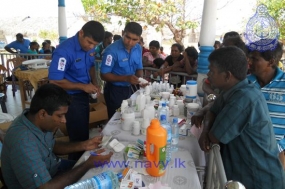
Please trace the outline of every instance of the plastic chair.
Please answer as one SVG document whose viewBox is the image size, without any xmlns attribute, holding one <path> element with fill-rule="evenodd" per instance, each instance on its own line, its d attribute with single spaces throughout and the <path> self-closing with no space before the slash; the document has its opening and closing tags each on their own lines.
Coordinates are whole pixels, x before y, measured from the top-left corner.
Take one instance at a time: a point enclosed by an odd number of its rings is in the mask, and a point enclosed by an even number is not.
<svg viewBox="0 0 285 189">
<path fill-rule="evenodd" d="M 7 71 L 8 69 L 10 73 L 12 73 L 11 77 L 11 81 L 7 81 L 6 80 L 7 84 L 11 84 L 12 86 L 13 97 L 15 97 L 15 93 L 17 90 L 16 85 L 19 85 L 17 79 L 14 74 L 15 69 L 16 69 L 22 65 L 22 62 L 27 60 L 21 57 L 15 57 L 17 58 L 9 59 L 7 61 Z M 33 88 L 29 81 L 24 81 L 25 89 L 25 93 L 26 91 L 31 98 L 31 96 Z M 25 99 L 27 99 L 27 96 L 25 96 Z"/>
<path fill-rule="evenodd" d="M 7 68 L 5 66 L 1 65 L 0 66 L 0 93 L 4 93 L 6 99 L 6 95 L 7 87 L 6 78 Z"/>
</svg>

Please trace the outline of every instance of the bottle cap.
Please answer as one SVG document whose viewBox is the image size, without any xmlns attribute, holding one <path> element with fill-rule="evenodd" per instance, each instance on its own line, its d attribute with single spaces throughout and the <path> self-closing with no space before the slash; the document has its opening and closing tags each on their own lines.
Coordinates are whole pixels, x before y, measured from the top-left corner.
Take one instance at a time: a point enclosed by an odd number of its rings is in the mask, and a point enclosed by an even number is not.
<svg viewBox="0 0 285 189">
<path fill-rule="evenodd" d="M 150 127 L 160 127 L 161 126 L 159 120 L 157 119 L 152 119 L 150 125 Z"/>
<path fill-rule="evenodd" d="M 173 118 L 173 123 L 178 123 L 178 118 L 176 117 Z"/>
<path fill-rule="evenodd" d="M 161 115 L 160 118 L 160 120 L 163 120 L 161 121 L 166 120 L 166 115 Z"/>
<path fill-rule="evenodd" d="M 121 173 L 117 173 L 118 180 L 121 180 L 123 178 L 123 174 L 120 172 Z"/>
<path fill-rule="evenodd" d="M 188 85 L 196 85 L 197 83 L 197 81 L 193 80 L 189 80 L 185 83 Z"/>
</svg>

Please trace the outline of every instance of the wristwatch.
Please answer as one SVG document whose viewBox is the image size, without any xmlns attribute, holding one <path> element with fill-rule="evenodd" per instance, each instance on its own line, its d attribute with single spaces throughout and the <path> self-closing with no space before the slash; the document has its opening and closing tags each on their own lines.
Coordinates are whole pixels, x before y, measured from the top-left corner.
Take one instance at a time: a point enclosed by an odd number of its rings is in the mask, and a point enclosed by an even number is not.
<svg viewBox="0 0 285 189">
<path fill-rule="evenodd" d="M 206 98 L 208 102 L 211 102 L 215 100 L 216 99 L 216 95 L 214 94 L 209 94 Z"/>
</svg>

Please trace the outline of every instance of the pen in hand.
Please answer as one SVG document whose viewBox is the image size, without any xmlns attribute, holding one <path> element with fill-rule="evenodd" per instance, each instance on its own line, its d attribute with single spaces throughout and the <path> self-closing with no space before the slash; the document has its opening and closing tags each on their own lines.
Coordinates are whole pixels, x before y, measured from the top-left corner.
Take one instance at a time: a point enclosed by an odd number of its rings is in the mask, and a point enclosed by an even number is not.
<svg viewBox="0 0 285 189">
<path fill-rule="evenodd" d="M 98 154 L 96 152 L 92 151 L 90 153 L 91 156 L 98 156 Z"/>
</svg>

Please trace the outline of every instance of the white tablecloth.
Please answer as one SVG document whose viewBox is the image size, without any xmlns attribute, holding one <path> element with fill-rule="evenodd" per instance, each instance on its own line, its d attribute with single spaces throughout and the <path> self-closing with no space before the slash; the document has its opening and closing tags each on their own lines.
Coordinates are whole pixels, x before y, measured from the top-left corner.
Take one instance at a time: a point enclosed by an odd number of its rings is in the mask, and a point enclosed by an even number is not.
<svg viewBox="0 0 285 189">
<path fill-rule="evenodd" d="M 137 135 L 139 136 L 132 135 L 131 131 L 126 131 L 122 130 L 121 121 L 121 116 L 117 111 L 106 125 L 102 131 L 103 135 L 112 135 L 112 136 L 120 141 L 131 141 L 133 142 L 138 140 L 136 139 L 140 139 L 144 141 L 145 141 L 145 135 Z M 191 155 L 196 166 L 205 166 L 205 156 L 204 152 L 200 149 L 197 138 L 193 135 L 189 135 L 191 136 L 180 136 L 178 146 L 187 150 Z M 135 118 L 138 119 L 140 118 Z"/>
<path fill-rule="evenodd" d="M 142 178 L 147 187 L 150 183 L 155 183 L 160 180 L 163 184 L 167 184 L 173 189 L 201 189 L 201 187 L 193 159 L 189 151 L 184 148 L 179 148 L 177 152 L 173 153 L 171 162 L 168 165 L 166 169 L 166 174 L 160 177 L 154 177 L 147 175 L 143 175 Z M 121 172 L 124 168 L 124 158 L 123 151 L 118 153 L 114 153 L 111 159 L 112 163 L 101 167 L 90 169 L 80 180 L 84 180 L 93 177 L 93 176 L 108 170 L 111 170 L 115 172 Z M 89 156 L 90 152 L 86 151 L 80 158 L 75 166 L 83 162 Z M 141 163 L 137 163 L 137 167 L 141 167 Z M 130 142 L 121 142 L 126 145 Z"/>
</svg>

